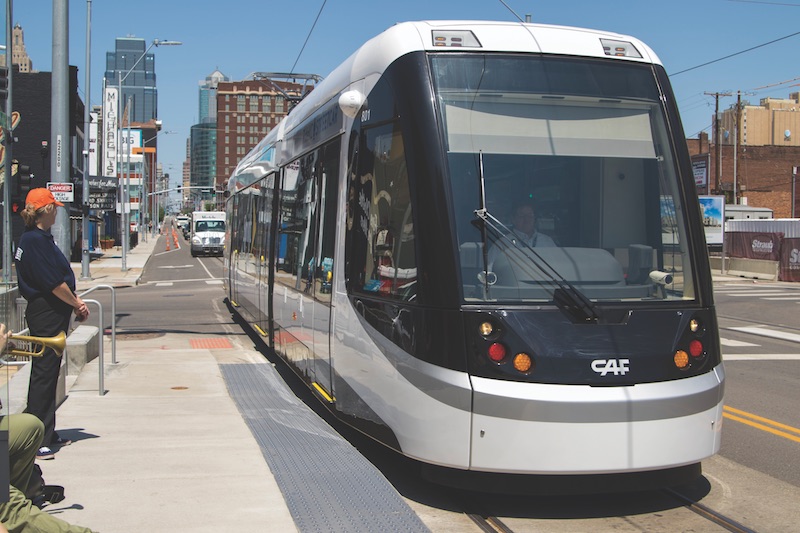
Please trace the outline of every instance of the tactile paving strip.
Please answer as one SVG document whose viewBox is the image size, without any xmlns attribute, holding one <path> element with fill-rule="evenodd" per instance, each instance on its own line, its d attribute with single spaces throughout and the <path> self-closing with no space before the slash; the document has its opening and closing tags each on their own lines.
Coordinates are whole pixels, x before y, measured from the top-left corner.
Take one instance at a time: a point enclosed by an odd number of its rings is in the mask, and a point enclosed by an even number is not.
<svg viewBox="0 0 800 533">
<path fill-rule="evenodd" d="M 228 364 L 220 366 L 230 394 L 257 441 L 283 494 L 299 532 L 362 532 L 385 531 L 423 532 L 430 531 L 379 471 L 345 440 L 290 392 L 274 368 L 266 364 Z"/>
<path fill-rule="evenodd" d="M 231 349 L 232 346 L 228 339 L 221 337 L 216 337 L 212 338 L 190 339 L 190 346 L 194 349 Z"/>
</svg>

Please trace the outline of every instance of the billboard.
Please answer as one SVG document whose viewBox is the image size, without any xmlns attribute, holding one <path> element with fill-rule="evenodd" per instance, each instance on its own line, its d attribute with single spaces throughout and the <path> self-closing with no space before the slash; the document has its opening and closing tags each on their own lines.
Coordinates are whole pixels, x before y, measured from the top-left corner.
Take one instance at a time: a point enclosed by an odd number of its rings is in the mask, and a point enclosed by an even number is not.
<svg viewBox="0 0 800 533">
<path fill-rule="evenodd" d="M 710 245 L 722 245 L 724 237 L 724 224 L 725 196 L 698 196 L 706 238 L 706 243 Z"/>
</svg>

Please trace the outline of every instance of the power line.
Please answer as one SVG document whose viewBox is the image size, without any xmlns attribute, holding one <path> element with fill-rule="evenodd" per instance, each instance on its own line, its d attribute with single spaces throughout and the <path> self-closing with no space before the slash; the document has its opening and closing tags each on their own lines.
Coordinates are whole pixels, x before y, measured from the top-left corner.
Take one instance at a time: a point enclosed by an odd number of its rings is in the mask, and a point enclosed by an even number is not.
<svg viewBox="0 0 800 533">
<path fill-rule="evenodd" d="M 313 24 L 299 53 L 290 71 L 293 72 L 312 34 L 319 19 L 327 1 L 328 0 L 323 0 L 322 6 L 320 8 Z"/>
<path fill-rule="evenodd" d="M 800 34 L 800 32 L 796 32 L 794 33 L 747 49 L 746 49 L 717 59 L 670 74 L 671 77 L 715 63 L 762 47 L 787 39 Z"/>
<path fill-rule="evenodd" d="M 749 3 L 761 4 L 782 6 L 795 7 L 800 7 L 800 4 L 792 3 L 775 2 L 771 1 L 759 0 L 727 0 L 732 2 Z"/>
</svg>

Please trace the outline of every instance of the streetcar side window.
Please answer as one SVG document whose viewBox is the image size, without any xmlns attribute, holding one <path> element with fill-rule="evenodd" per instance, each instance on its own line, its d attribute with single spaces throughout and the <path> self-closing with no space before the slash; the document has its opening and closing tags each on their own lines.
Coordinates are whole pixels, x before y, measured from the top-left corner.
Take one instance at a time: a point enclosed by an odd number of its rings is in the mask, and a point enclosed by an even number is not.
<svg viewBox="0 0 800 533">
<path fill-rule="evenodd" d="M 417 272 L 413 221 L 405 153 L 402 136 L 398 124 L 394 122 L 371 128 L 365 128 L 360 136 L 358 151 L 359 155 L 356 172 L 352 172 L 348 187 L 347 226 L 347 258 L 349 287 L 359 292 L 408 301 L 413 299 L 416 294 Z"/>
</svg>

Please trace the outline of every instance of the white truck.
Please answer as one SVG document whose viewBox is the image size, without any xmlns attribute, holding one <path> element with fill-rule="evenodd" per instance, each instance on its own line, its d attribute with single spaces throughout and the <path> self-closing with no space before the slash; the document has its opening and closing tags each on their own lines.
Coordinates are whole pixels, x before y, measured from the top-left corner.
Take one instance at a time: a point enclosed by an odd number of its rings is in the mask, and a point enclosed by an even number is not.
<svg viewBox="0 0 800 533">
<path fill-rule="evenodd" d="M 194 257 L 198 255 L 217 255 L 222 256 L 225 242 L 225 234 L 226 216 L 225 212 L 219 211 L 196 211 L 192 213 L 191 224 L 191 255 Z"/>
</svg>

